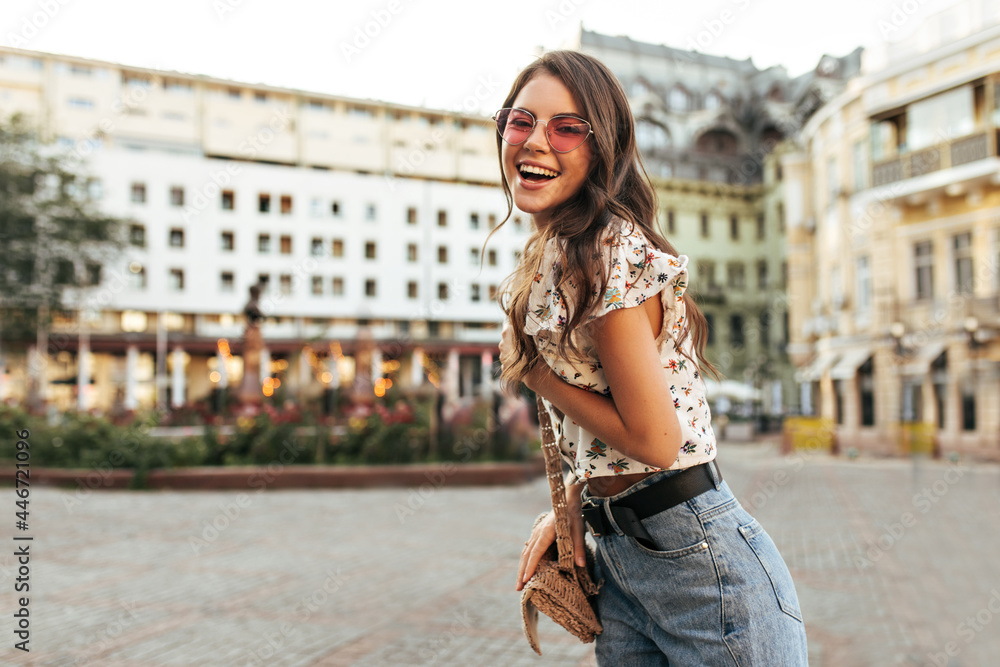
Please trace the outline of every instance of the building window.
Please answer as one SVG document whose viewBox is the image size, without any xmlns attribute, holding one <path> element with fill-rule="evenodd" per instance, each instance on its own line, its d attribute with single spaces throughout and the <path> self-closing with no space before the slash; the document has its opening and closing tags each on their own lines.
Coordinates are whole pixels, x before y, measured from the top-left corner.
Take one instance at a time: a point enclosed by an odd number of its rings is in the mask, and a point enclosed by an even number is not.
<svg viewBox="0 0 1000 667">
<path fill-rule="evenodd" d="M 366 279 L 365 284 L 365 293 L 366 297 L 372 297 L 372 298 L 376 296 L 376 283 L 375 279 Z"/>
<path fill-rule="evenodd" d="M 873 364 L 871 357 L 858 369 L 858 387 L 860 395 L 861 411 L 861 426 L 875 426 L 874 393 L 874 388 Z"/>
<path fill-rule="evenodd" d="M 222 210 L 234 210 L 235 206 L 235 196 L 233 191 L 229 190 L 223 190 L 221 194 L 221 206 Z"/>
<path fill-rule="evenodd" d="M 769 349 L 770 335 L 771 311 L 767 309 L 760 312 L 758 317 L 759 331 L 759 335 L 761 346 L 765 349 Z"/>
<path fill-rule="evenodd" d="M 414 207 L 410 207 L 407 209 L 406 220 L 407 224 L 413 225 L 417 224 L 418 217 L 417 214 L 417 209 Z"/>
<path fill-rule="evenodd" d="M 707 331 L 706 345 L 714 345 L 715 341 L 715 318 L 713 313 L 704 313 L 706 321 L 706 333 Z"/>
<path fill-rule="evenodd" d="M 364 255 L 366 259 L 376 259 L 376 243 L 373 241 L 369 241 L 365 243 L 365 248 Z"/>
<path fill-rule="evenodd" d="M 730 341 L 732 345 L 739 346 L 743 346 L 745 342 L 743 318 L 741 314 L 730 314 Z"/>
<path fill-rule="evenodd" d="M 261 213 L 268 213 L 270 210 L 270 194 L 261 193 L 259 194 L 258 207 L 258 211 Z"/>
<path fill-rule="evenodd" d="M 259 273 L 257 282 L 261 285 L 261 293 L 264 294 L 268 293 L 270 286 L 270 275 L 267 273 Z"/>
<path fill-rule="evenodd" d="M 757 233 L 757 240 L 764 240 L 766 235 L 766 227 L 765 216 L 762 214 L 758 214 L 756 219 Z"/>
<path fill-rule="evenodd" d="M 280 289 L 280 294 L 286 296 L 292 294 L 292 276 L 288 274 L 282 274 L 279 279 Z"/>
<path fill-rule="evenodd" d="M 409 281 L 407 284 L 407 294 L 408 298 L 412 299 L 416 299 L 418 296 L 418 285 L 416 281 Z"/>
<path fill-rule="evenodd" d="M 437 214 L 438 226 L 441 227 L 447 227 L 447 212 L 444 210 L 439 210 Z"/>
<path fill-rule="evenodd" d="M 666 216 L 667 220 L 667 231 L 668 235 L 676 235 L 676 213 L 674 209 L 669 209 Z"/>
<path fill-rule="evenodd" d="M 732 262 L 727 265 L 727 284 L 729 288 L 741 290 L 745 288 L 745 268 L 743 262 Z"/>
<path fill-rule="evenodd" d="M 129 241 L 132 246 L 141 247 L 146 247 L 145 232 L 145 227 L 140 224 L 131 224 L 129 228 Z"/>
<path fill-rule="evenodd" d="M 129 277 L 129 287 L 133 290 L 141 290 L 146 288 L 146 273 L 144 267 L 139 267 L 134 269 L 130 266 Z"/>
<path fill-rule="evenodd" d="M 856 284 L 855 307 L 858 312 L 866 312 L 870 311 L 872 304 L 872 279 L 870 261 L 869 256 L 862 256 L 855 259 L 855 276 Z"/>
<path fill-rule="evenodd" d="M 867 187 L 867 173 L 868 169 L 867 160 L 867 156 L 865 150 L 865 140 L 854 142 L 852 151 L 853 163 L 853 184 L 855 192 L 863 190 Z"/>
<path fill-rule="evenodd" d="M 333 239 L 332 242 L 331 253 L 333 257 L 339 258 L 344 256 L 344 243 L 342 239 Z"/>
<path fill-rule="evenodd" d="M 230 231 L 223 231 L 220 235 L 220 249 L 223 251 L 234 251 L 235 247 L 235 242 L 234 233 Z"/>
<path fill-rule="evenodd" d="M 229 271 L 220 273 L 220 288 L 222 292 L 234 292 L 234 274 Z"/>
<path fill-rule="evenodd" d="M 438 300 L 448 300 L 448 287 L 447 283 L 438 283 Z"/>
<path fill-rule="evenodd" d="M 699 283 L 705 287 L 709 288 L 713 288 L 717 286 L 715 272 L 715 262 L 704 260 L 698 262 L 697 267 Z"/>
<path fill-rule="evenodd" d="M 497 298 L 498 290 L 498 286 L 494 284 L 490 284 L 488 291 L 490 301 L 495 301 Z"/>
<path fill-rule="evenodd" d="M 377 217 L 377 209 L 375 203 L 370 203 L 366 205 L 365 213 L 365 217 L 366 221 L 375 221 Z"/>
<path fill-rule="evenodd" d="M 973 259 L 972 255 L 971 232 L 968 232 L 953 236 L 953 242 L 955 281 L 955 288 L 958 293 L 970 294 L 974 293 Z"/>
<path fill-rule="evenodd" d="M 331 205 L 331 212 L 334 217 L 339 217 L 341 214 L 341 207 L 340 202 L 335 200 Z"/>
<path fill-rule="evenodd" d="M 779 202 L 777 206 L 778 231 L 782 234 L 785 233 L 785 228 L 786 222 L 785 211 L 783 203 Z"/>
<path fill-rule="evenodd" d="M 312 237 L 310 245 L 310 254 L 315 257 L 321 257 L 323 254 L 323 242 L 322 238 L 318 237 Z"/>
<path fill-rule="evenodd" d="M 470 266 L 477 266 L 480 262 L 480 252 L 476 247 L 472 247 L 469 254 L 470 262 Z"/>
<path fill-rule="evenodd" d="M 496 214 L 490 213 L 492 214 L 488 214 L 488 225 L 491 230 L 495 228 L 497 224 L 497 218 Z"/>
<path fill-rule="evenodd" d="M 915 283 L 915 292 L 917 300 L 931 299 L 933 296 L 933 246 L 931 241 L 923 241 L 915 244 L 914 249 Z"/>
<path fill-rule="evenodd" d="M 341 277 L 334 277 L 332 280 L 332 295 L 339 297 L 344 295 L 344 279 Z"/>
<path fill-rule="evenodd" d="M 975 387 L 969 378 L 962 383 L 961 391 L 962 425 L 962 431 L 975 431 L 977 426 L 976 417 L 976 402 Z"/>
<path fill-rule="evenodd" d="M 170 269 L 169 274 L 169 289 L 173 291 L 183 291 L 184 287 L 184 271 L 181 269 Z"/>
<path fill-rule="evenodd" d="M 470 300 L 473 302 L 480 302 L 480 284 L 472 284 L 470 290 Z"/>
<path fill-rule="evenodd" d="M 146 203 L 146 187 L 145 183 L 137 182 L 133 182 L 131 186 L 131 202 L 136 203 Z"/>
<path fill-rule="evenodd" d="M 258 239 L 258 249 L 259 253 L 269 253 L 271 249 L 271 238 L 269 234 L 259 234 Z"/>
<path fill-rule="evenodd" d="M 101 265 L 88 263 L 85 267 L 85 284 L 91 286 L 98 286 L 101 282 L 101 277 L 102 269 Z"/>
<path fill-rule="evenodd" d="M 709 238 L 709 215 L 705 212 L 700 213 L 700 232 L 702 238 Z"/>
<path fill-rule="evenodd" d="M 521 251 L 517 250 L 513 250 L 513 261 L 516 266 L 520 261 L 521 257 Z"/>
<path fill-rule="evenodd" d="M 311 291 L 313 295 L 323 295 L 323 280 L 322 276 L 312 276 L 311 281 Z"/>
<path fill-rule="evenodd" d="M 478 230 L 480 224 L 479 213 L 470 213 L 469 222 L 470 220 L 470 228 L 474 230 Z"/>
<path fill-rule="evenodd" d="M 757 265 L 757 281 L 758 289 L 765 290 L 768 286 L 768 264 L 767 260 L 758 260 Z"/>
<path fill-rule="evenodd" d="M 169 235 L 169 243 L 170 247 L 179 248 L 184 248 L 184 233 L 183 229 L 177 228 L 171 228 Z"/>
<path fill-rule="evenodd" d="M 290 235 L 282 235 L 280 238 L 280 253 L 285 255 L 292 254 L 292 239 Z"/>
<path fill-rule="evenodd" d="M 411 243 L 407 245 L 407 252 L 406 256 L 408 262 L 414 263 L 418 261 L 418 247 L 416 243 Z"/>
<path fill-rule="evenodd" d="M 498 265 L 498 258 L 497 253 L 495 249 L 489 250 L 487 255 L 488 261 L 489 266 L 494 266 L 494 267 Z"/>
<path fill-rule="evenodd" d="M 312 198 L 310 201 L 310 215 L 313 217 L 322 217 L 322 200 L 318 198 Z"/>
<path fill-rule="evenodd" d="M 730 215 L 730 235 L 732 240 L 739 240 L 739 225 L 738 216 L 734 215 Z"/>
<path fill-rule="evenodd" d="M 280 211 L 281 215 L 291 215 L 293 211 L 293 199 L 291 195 L 281 195 L 280 200 Z"/>
<path fill-rule="evenodd" d="M 170 190 L 170 205 L 176 207 L 183 207 L 185 199 L 185 192 L 183 187 L 177 186 L 173 186 Z"/>
<path fill-rule="evenodd" d="M 448 250 L 447 246 L 439 246 L 437 250 L 438 264 L 446 264 L 448 261 Z"/>
</svg>

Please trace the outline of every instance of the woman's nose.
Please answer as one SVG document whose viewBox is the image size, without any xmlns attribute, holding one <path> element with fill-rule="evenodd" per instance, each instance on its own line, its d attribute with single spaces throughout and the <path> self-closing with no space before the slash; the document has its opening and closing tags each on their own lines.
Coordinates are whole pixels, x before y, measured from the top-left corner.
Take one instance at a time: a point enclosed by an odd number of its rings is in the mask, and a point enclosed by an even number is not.
<svg viewBox="0 0 1000 667">
<path fill-rule="evenodd" d="M 547 150 L 549 146 L 547 135 L 547 127 L 544 122 L 536 121 L 532 129 L 524 143 L 525 147 L 531 150 Z"/>
</svg>

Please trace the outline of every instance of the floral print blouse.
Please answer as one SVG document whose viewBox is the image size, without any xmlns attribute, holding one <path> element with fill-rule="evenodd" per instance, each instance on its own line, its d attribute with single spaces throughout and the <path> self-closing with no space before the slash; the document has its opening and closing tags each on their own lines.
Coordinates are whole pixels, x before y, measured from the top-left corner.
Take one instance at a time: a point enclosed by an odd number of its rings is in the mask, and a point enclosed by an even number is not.
<svg viewBox="0 0 1000 667">
<path fill-rule="evenodd" d="M 651 245 L 641 230 L 622 222 L 611 226 L 602 245 L 610 277 L 601 304 L 586 318 L 589 322 L 615 309 L 637 306 L 656 296 L 662 304 L 663 322 L 656 343 L 680 425 L 683 440 L 677 459 L 669 469 L 686 468 L 715 459 L 716 445 L 704 381 L 696 365 L 690 335 L 681 345 L 682 353 L 675 349 L 675 341 L 683 329 L 687 312 L 682 298 L 687 287 L 687 255 L 675 257 Z M 573 339 L 584 358 L 573 360 L 557 357 L 558 336 L 569 318 L 563 298 L 572 297 L 573 284 L 563 285 L 562 294 L 556 290 L 563 254 L 556 244 L 562 242 L 553 238 L 545 248 L 541 267 L 531 288 L 529 314 L 523 331 L 534 338 L 541 356 L 564 381 L 590 391 L 610 396 L 610 390 L 586 325 L 573 332 Z M 663 468 L 649 466 L 630 458 L 599 439 L 543 399 L 543 405 L 549 412 L 562 455 L 581 481 L 593 477 L 658 471 Z"/>
</svg>

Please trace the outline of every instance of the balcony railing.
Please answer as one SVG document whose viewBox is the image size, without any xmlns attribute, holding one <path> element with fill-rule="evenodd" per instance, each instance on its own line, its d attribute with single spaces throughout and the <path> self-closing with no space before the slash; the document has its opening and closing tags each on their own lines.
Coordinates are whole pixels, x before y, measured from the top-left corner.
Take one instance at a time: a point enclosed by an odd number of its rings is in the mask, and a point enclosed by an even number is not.
<svg viewBox="0 0 1000 667">
<path fill-rule="evenodd" d="M 997 154 L 997 141 L 995 135 L 996 130 L 991 129 L 962 137 L 927 148 L 874 164 L 872 168 L 872 185 L 877 187 L 981 160 Z"/>
</svg>

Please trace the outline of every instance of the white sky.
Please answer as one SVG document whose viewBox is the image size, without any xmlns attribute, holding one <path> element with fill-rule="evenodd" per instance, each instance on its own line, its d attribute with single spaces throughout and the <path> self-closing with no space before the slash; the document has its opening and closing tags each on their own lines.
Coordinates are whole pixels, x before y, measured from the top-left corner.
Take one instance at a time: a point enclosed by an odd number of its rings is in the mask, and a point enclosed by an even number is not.
<svg viewBox="0 0 1000 667">
<path fill-rule="evenodd" d="M 576 32 L 581 21 L 587 29 L 686 49 L 700 36 L 703 52 L 738 58 L 751 57 L 759 68 L 783 64 L 793 77 L 814 67 L 822 54 L 844 55 L 858 46 L 883 42 L 879 26 L 905 0 L 703 0 L 503 0 L 495 3 L 470 0 L 81 0 L 0 0 L 0 43 L 30 49 L 335 94 L 454 110 L 475 106 L 472 111 L 492 112 L 502 101 L 516 72 L 533 57 L 536 47 L 558 48 Z M 955 0 L 906 0 L 915 10 L 891 39 L 904 36 L 925 17 Z M 356 53 L 345 54 L 345 45 L 353 47 L 357 31 L 376 19 L 379 14 L 386 25 Z"/>
</svg>

